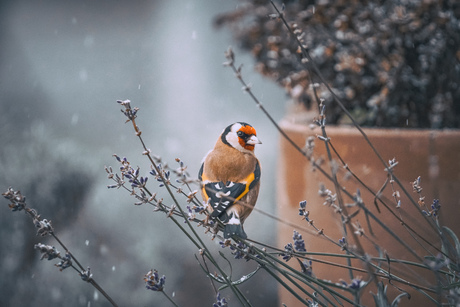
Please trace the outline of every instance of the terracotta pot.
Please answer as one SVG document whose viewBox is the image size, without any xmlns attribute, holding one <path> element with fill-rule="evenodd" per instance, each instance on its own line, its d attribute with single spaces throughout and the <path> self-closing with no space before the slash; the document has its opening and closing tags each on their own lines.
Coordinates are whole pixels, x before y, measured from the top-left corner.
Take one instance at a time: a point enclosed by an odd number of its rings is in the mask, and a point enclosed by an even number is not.
<svg viewBox="0 0 460 307">
<path fill-rule="evenodd" d="M 419 196 L 412 189 L 412 182 L 421 175 L 422 194 L 428 208 L 434 199 L 439 199 L 441 204 L 439 223 L 450 227 L 455 233 L 460 234 L 460 130 L 441 131 L 398 129 L 365 129 L 366 134 L 385 161 L 395 158 L 398 164 L 394 169 L 394 173 L 410 195 L 417 201 Z M 294 229 L 298 230 L 303 236 L 308 252 L 320 252 L 344 254 L 340 247 L 333 244 L 314 232 L 312 227 L 298 215 L 299 201 L 306 200 L 310 218 L 318 228 L 323 229 L 325 234 L 337 241 L 343 237 L 343 228 L 340 216 L 329 205 L 323 205 L 325 199 L 318 194 L 321 182 L 335 194 L 334 184 L 319 171 L 315 171 L 310 162 L 282 138 L 280 142 L 280 152 L 278 184 L 278 214 L 281 219 L 291 224 L 279 223 L 278 246 L 283 247 L 292 240 Z M 357 129 L 350 127 L 331 127 L 325 129 L 333 145 L 350 168 L 363 182 L 376 192 L 381 188 L 387 178 L 387 174 L 382 164 Z M 339 166 L 338 181 L 353 195 L 359 187 L 365 206 L 392 231 L 400 238 L 409 245 L 411 250 L 422 257 L 431 253 L 437 255 L 437 251 L 424 242 L 422 248 L 413 236 L 389 210 L 379 203 L 380 214 L 374 204 L 374 196 L 352 178 L 348 178 L 344 169 Z M 397 210 L 390 184 L 387 185 L 382 195 L 391 210 L 426 240 L 439 247 L 440 241 L 436 233 L 429 225 L 417 206 L 413 205 L 400 187 L 394 185 L 400 195 L 401 207 Z M 414 256 L 381 227 L 371 220 L 373 236 L 367 226 L 366 218 L 362 211 L 353 218 L 352 222 L 359 221 L 365 232 L 390 258 L 409 260 L 415 260 Z M 296 124 L 289 120 L 283 120 L 280 125 L 292 140 L 302 148 L 308 136 L 315 136 L 314 160 L 323 157 L 322 168 L 331 174 L 331 169 L 326 154 L 324 142 L 316 138 L 316 134 L 322 134 L 319 128 L 312 130 L 304 124 Z M 408 281 L 427 287 L 433 286 L 434 274 L 424 269 L 413 271 L 404 265 L 392 264 L 391 272 L 403 277 Z M 321 264 L 313 260 L 313 272 L 317 278 L 338 282 L 342 280 L 350 282 L 349 271 L 330 265 Z M 430 306 L 428 299 L 402 283 L 392 282 L 412 295 L 412 299 L 403 298 L 402 306 Z M 280 302 L 292 307 L 301 305 L 292 294 L 280 287 Z M 375 284 L 371 283 L 363 291 L 361 304 L 374 306 L 374 302 L 370 291 L 376 293 Z M 366 253 L 372 256 L 380 256 L 373 244 L 363 237 L 358 237 L 359 241 Z M 346 260 L 332 257 L 317 256 L 313 258 L 346 265 Z M 395 287 L 388 285 L 388 294 L 390 302 L 400 293 Z M 369 274 L 362 272 L 353 274 L 367 279 Z M 290 260 L 289 264 L 299 269 L 297 260 Z M 349 204 L 354 202 L 342 194 L 345 203 Z M 362 267 L 362 262 L 353 261 L 353 266 Z M 357 207 L 348 207 L 348 213 L 356 211 Z M 388 279 L 382 279 L 387 286 Z M 382 267 L 387 268 L 385 262 Z"/>
</svg>

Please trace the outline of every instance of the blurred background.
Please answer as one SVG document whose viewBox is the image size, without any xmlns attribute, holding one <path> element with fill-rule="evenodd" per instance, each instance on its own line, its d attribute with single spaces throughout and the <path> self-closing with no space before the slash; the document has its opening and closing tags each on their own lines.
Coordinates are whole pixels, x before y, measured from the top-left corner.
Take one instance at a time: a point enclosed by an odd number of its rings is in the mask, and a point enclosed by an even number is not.
<svg viewBox="0 0 460 307">
<path fill-rule="evenodd" d="M 278 134 L 240 85 L 230 68 L 223 67 L 225 49 L 234 44 L 237 63 L 242 63 L 244 76 L 253 86 L 254 92 L 277 121 L 283 116 L 286 97 L 284 91 L 255 72 L 253 59 L 238 49 L 228 30 L 216 30 L 212 24 L 216 15 L 236 9 L 237 0 L 103 1 L 20 1 L 0 1 L 0 141 L 0 186 L 3 193 L 10 186 L 26 195 L 29 207 L 35 208 L 43 218 L 51 219 L 56 233 L 84 266 L 90 266 L 96 280 L 120 306 L 168 305 L 162 294 L 145 290 L 143 275 L 153 268 L 166 277 L 166 291 L 179 304 L 185 306 L 211 306 L 216 299 L 211 286 L 195 259 L 196 249 L 163 213 L 153 213 L 150 206 L 133 206 L 135 200 L 122 190 L 109 189 L 104 165 L 118 167 L 112 154 L 126 157 L 147 176 L 150 166 L 130 125 L 126 125 L 116 99 L 130 99 L 133 106 L 139 107 L 138 122 L 148 147 L 172 166 L 177 156 L 185 162 L 191 175 L 196 176 L 202 158 L 213 146 L 222 130 L 232 122 L 243 121 L 253 124 L 263 144 L 255 150 L 262 164 L 262 186 L 257 207 L 275 215 L 275 175 L 278 144 Z M 52 245 L 63 251 L 51 237 L 37 237 L 31 219 L 21 212 L 10 213 L 7 200 L 2 200 L 0 220 L 0 267 L 3 276 L 0 281 L 0 300 L 4 306 L 108 306 L 107 301 L 71 269 L 61 272 L 52 265 L 58 261 L 39 260 L 41 255 L 32 247 L 39 242 Z M 240 288 L 256 306 L 277 306 L 276 285 L 264 272 L 260 272 Z M 276 224 L 273 220 L 254 212 L 246 222 L 245 229 L 251 238 L 271 244 L 275 243 Z M 254 270 L 256 263 L 233 260 L 228 250 L 224 250 L 232 261 L 235 279 Z M 220 250 L 219 244 L 203 234 L 208 245 Z M 221 293 L 236 305 L 228 289 Z M 150 190 L 161 191 L 152 179 Z"/>
</svg>

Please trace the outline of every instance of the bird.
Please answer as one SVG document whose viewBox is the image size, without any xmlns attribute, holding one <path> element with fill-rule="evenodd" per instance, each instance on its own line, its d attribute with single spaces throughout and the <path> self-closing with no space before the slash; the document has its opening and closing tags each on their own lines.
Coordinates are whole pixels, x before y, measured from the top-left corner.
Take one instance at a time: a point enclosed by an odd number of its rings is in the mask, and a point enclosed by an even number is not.
<svg viewBox="0 0 460 307">
<path fill-rule="evenodd" d="M 259 161 L 254 154 L 255 146 L 262 143 L 257 137 L 255 128 L 246 122 L 236 122 L 226 127 L 218 139 L 213 149 L 207 153 L 202 162 L 198 177 L 201 182 L 201 193 L 204 201 L 206 202 L 210 218 L 214 220 L 219 219 L 224 225 L 224 238 L 228 239 L 237 236 L 245 240 L 247 236 L 242 226 L 245 220 L 253 210 L 259 194 L 261 170 Z"/>
</svg>

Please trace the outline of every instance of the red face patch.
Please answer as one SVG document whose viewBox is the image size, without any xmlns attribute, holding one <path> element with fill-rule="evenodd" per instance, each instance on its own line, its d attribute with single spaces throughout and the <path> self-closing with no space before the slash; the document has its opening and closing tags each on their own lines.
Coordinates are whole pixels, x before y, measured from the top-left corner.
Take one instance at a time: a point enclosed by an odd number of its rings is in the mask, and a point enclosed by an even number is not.
<svg viewBox="0 0 460 307">
<path fill-rule="evenodd" d="M 254 145 L 247 144 L 243 146 L 245 149 L 252 151 L 254 150 Z"/>
<path fill-rule="evenodd" d="M 252 126 L 248 126 L 248 125 L 246 126 L 242 126 L 239 130 L 248 135 L 256 135 L 256 131 Z"/>
<path fill-rule="evenodd" d="M 243 126 L 237 131 L 239 132 L 243 132 L 245 136 L 249 137 L 253 135 L 256 135 L 256 131 L 252 126 L 246 125 L 248 126 Z M 246 144 L 246 139 L 248 138 L 238 137 L 238 141 L 241 146 L 247 150 L 253 151 L 254 149 L 254 145 L 248 144 Z"/>
</svg>

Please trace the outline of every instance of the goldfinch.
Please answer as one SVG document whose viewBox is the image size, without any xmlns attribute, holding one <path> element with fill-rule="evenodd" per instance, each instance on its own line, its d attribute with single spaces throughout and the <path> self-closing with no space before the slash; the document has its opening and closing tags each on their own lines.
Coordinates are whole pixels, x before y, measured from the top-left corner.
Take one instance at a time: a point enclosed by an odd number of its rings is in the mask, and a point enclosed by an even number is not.
<svg viewBox="0 0 460 307">
<path fill-rule="evenodd" d="M 204 157 L 199 174 L 199 179 L 202 183 L 202 196 L 208 205 L 208 210 L 212 219 L 218 218 L 224 225 L 224 238 L 230 238 L 235 235 L 246 240 L 247 236 L 243 228 L 243 223 L 252 211 L 257 199 L 259 191 L 261 170 L 259 162 L 254 153 L 254 146 L 261 143 L 256 134 L 256 130 L 249 124 L 242 122 L 237 122 L 225 128 L 216 143 L 214 148 Z"/>
</svg>

